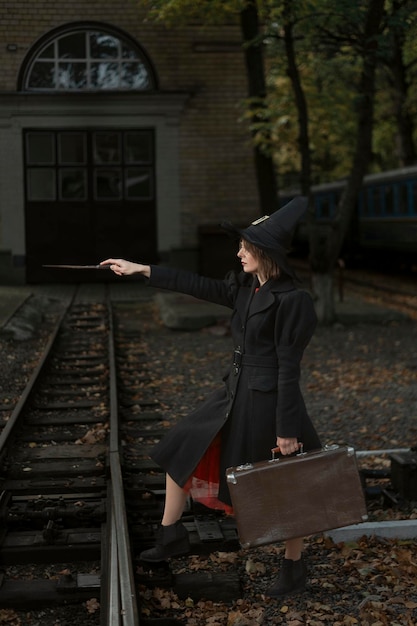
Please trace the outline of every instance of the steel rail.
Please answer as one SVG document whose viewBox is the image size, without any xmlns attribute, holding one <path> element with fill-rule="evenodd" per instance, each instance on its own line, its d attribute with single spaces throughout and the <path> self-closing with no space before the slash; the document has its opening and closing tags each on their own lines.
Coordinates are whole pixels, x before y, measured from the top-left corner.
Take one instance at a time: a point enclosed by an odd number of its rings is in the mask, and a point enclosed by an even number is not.
<svg viewBox="0 0 417 626">
<path fill-rule="evenodd" d="M 46 362 L 49 357 L 64 319 L 75 297 L 75 291 L 73 295 L 63 311 L 59 316 L 54 328 L 42 353 L 35 368 L 30 377 L 28 382 L 20 396 L 18 401 L 0 435 L 0 456 L 4 452 L 5 448 L 22 412 L 28 401 L 35 385 L 38 380 Z"/>
<path fill-rule="evenodd" d="M 108 499 L 110 509 L 108 513 L 109 535 L 111 544 L 108 553 L 109 562 L 107 566 L 109 594 L 105 619 L 106 626 L 139 626 L 139 617 L 136 596 L 134 576 L 130 548 L 129 534 L 124 494 L 119 445 L 119 425 L 116 364 L 114 344 L 114 335 L 113 312 L 109 303 L 109 362 L 110 384 L 110 437 L 109 450 L 110 472 L 110 491 Z"/>
</svg>

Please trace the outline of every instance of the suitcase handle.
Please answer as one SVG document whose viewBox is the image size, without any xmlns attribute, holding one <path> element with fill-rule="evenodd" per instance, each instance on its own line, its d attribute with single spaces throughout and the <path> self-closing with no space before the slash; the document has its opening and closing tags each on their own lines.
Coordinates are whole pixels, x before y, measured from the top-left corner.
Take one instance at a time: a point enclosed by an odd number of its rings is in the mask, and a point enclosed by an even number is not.
<svg viewBox="0 0 417 626">
<path fill-rule="evenodd" d="M 276 461 L 280 459 L 275 456 L 275 455 L 280 453 L 280 447 L 278 446 L 279 447 L 272 448 L 271 451 L 272 456 L 270 460 L 272 461 Z M 305 454 L 306 454 L 303 450 L 303 443 L 300 443 L 300 447 L 299 449 L 300 451 L 294 456 L 301 456 Z"/>
</svg>

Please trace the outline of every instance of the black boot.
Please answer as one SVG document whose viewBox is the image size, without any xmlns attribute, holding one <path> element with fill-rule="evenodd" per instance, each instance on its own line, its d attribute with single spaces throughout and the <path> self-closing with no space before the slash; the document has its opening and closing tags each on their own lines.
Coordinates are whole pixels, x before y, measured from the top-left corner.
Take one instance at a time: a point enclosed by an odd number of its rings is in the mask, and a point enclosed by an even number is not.
<svg viewBox="0 0 417 626">
<path fill-rule="evenodd" d="M 164 526 L 160 526 L 156 539 L 156 545 L 152 548 L 145 550 L 139 555 L 139 559 L 143 561 L 152 563 L 164 561 L 170 557 L 179 556 L 188 553 L 190 549 L 189 539 L 187 531 L 179 519 L 175 524 Z"/>
<path fill-rule="evenodd" d="M 292 594 L 303 591 L 305 588 L 307 576 L 307 569 L 303 558 L 301 556 L 301 559 L 296 561 L 284 558 L 282 564 L 277 581 L 266 591 L 266 595 L 272 597 L 279 597 Z"/>
</svg>

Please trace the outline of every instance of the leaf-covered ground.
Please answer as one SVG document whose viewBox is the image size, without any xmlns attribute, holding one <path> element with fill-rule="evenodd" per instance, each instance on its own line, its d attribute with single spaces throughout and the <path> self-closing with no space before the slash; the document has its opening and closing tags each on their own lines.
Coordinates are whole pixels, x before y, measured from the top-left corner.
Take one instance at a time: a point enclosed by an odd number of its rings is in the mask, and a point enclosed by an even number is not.
<svg viewBox="0 0 417 626">
<path fill-rule="evenodd" d="M 217 571 L 238 570 L 242 584 L 242 598 L 227 604 L 210 602 L 203 599 L 194 601 L 190 598 L 179 600 L 169 589 L 141 589 L 142 611 L 143 616 L 165 617 L 169 615 L 183 621 L 188 626 L 242 626 L 282 624 L 289 626 L 357 625 L 364 626 L 414 626 L 417 622 L 417 564 L 415 543 L 411 541 L 400 542 L 364 538 L 354 543 L 334 545 L 329 538 L 318 537 L 306 541 L 306 556 L 309 568 L 309 585 L 303 594 L 277 600 L 266 597 L 264 591 L 277 574 L 281 548 L 271 547 L 236 553 L 214 553 L 207 558 L 191 557 L 176 560 L 173 564 L 174 571 Z"/>
<path fill-rule="evenodd" d="M 365 537 L 354 543 L 335 545 L 327 536 L 310 537 L 306 543 L 306 556 L 309 568 L 309 581 L 306 593 L 279 601 L 267 598 L 264 593 L 277 574 L 282 553 L 282 545 L 235 553 L 214 553 L 208 557 L 189 557 L 172 561 L 173 572 L 229 570 L 239 574 L 242 587 L 241 597 L 232 603 L 224 604 L 205 600 L 179 599 L 169 590 L 140 588 L 143 617 L 175 617 L 188 626 L 239 626 L 283 624 L 290 626 L 312 625 L 411 626 L 417 624 L 417 548 L 414 540 L 399 541 Z M 324 443 L 349 443 L 359 451 L 417 446 L 417 324 L 413 322 L 388 324 L 359 324 L 318 329 L 304 357 L 302 384 L 308 409 Z M 180 418 L 220 383 L 230 357 L 231 341 L 225 326 L 193 332 L 170 331 L 161 326 L 155 333 L 155 316 L 149 314 L 143 347 L 148 353 L 153 388 L 164 409 L 164 418 L 169 424 Z M 370 519 L 417 519 L 416 502 L 402 501 L 396 506 L 380 497 L 370 502 Z M 389 456 L 362 459 L 361 466 L 390 467 Z"/>
<path fill-rule="evenodd" d="M 173 573 L 225 571 L 238 576 L 241 584 L 241 596 L 231 603 L 214 603 L 205 599 L 178 598 L 168 589 L 142 587 L 138 590 L 142 617 L 176 618 L 186 626 L 247 626 L 283 624 L 289 626 L 311 625 L 410 626 L 417 624 L 417 548 L 414 540 L 401 541 L 365 538 L 354 543 L 335 545 L 326 537 L 318 536 L 306 540 L 306 557 L 309 569 L 309 585 L 304 594 L 279 600 L 269 599 L 263 594 L 277 575 L 282 552 L 281 545 L 234 553 L 214 553 L 207 557 L 190 556 L 172 561 Z M 391 324 L 359 324 L 345 327 L 319 328 L 305 354 L 302 383 L 308 408 L 324 443 L 348 443 L 360 450 L 417 446 L 417 322 Z M 152 304 L 140 303 L 129 309 L 137 318 L 143 336 L 139 349 L 151 374 L 146 382 L 138 383 L 137 392 L 153 393 L 162 405 L 162 421 L 168 426 L 185 414 L 219 384 L 231 355 L 231 342 L 226 325 L 193 332 L 170 331 L 160 324 L 157 311 Z M 18 610 L 0 609 L 0 624 L 10 626 L 68 626 L 99 623 L 99 607 L 91 603 L 79 607 L 76 619 L 68 608 L 23 612 Z M 1 391 L 3 405 L 17 393 L 18 363 L 25 363 L 24 346 L 14 347 L 12 353 L 6 341 L 3 352 L 5 369 Z M 411 501 L 388 506 L 381 497 L 371 502 L 371 516 L 375 519 L 417 519 L 417 504 Z M 376 467 L 390 466 L 388 457 L 375 457 L 360 462 Z M 102 431 L 84 433 L 87 438 L 102 437 Z"/>
</svg>

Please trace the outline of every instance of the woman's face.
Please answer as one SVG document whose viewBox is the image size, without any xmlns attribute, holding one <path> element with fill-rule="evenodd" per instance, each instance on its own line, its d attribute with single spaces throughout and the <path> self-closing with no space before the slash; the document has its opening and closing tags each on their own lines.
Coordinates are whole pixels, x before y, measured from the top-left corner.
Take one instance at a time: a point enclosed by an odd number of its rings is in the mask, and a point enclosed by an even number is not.
<svg viewBox="0 0 417 626">
<path fill-rule="evenodd" d="M 247 273 L 257 274 L 259 270 L 259 261 L 255 255 L 248 251 L 245 247 L 245 241 L 241 240 L 239 244 L 239 249 L 237 255 L 241 262 L 243 271 Z"/>
</svg>

